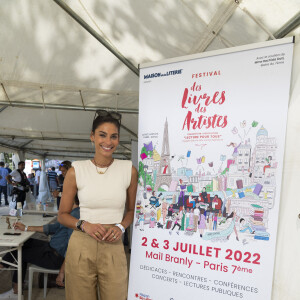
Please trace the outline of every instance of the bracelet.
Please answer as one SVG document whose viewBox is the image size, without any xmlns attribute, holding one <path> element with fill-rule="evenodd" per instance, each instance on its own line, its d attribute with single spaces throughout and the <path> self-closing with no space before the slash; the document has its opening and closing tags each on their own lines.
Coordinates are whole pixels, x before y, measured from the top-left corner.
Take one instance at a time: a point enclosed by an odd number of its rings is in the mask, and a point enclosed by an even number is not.
<svg viewBox="0 0 300 300">
<path fill-rule="evenodd" d="M 84 225 L 86 222 L 87 221 L 83 221 L 81 225 L 81 231 L 84 232 L 85 232 L 84 229 Z"/>
<path fill-rule="evenodd" d="M 115 224 L 115 226 L 117 226 L 122 232 L 123 235 L 125 233 L 125 229 L 123 225 L 119 223 Z"/>
</svg>

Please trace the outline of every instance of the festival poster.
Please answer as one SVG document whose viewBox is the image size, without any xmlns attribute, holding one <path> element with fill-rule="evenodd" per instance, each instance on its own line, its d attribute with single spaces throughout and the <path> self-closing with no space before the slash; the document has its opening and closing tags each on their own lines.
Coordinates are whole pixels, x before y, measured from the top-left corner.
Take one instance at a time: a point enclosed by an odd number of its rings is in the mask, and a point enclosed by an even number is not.
<svg viewBox="0 0 300 300">
<path fill-rule="evenodd" d="M 233 299 L 271 299 L 277 227 L 280 216 L 279 204 L 280 198 L 292 59 L 293 44 L 291 40 L 283 44 L 259 46 L 251 49 L 181 61 L 142 68 L 140 74 L 139 145 L 139 180 L 133 227 L 133 236 L 128 299 L 159 300 Z"/>
</svg>

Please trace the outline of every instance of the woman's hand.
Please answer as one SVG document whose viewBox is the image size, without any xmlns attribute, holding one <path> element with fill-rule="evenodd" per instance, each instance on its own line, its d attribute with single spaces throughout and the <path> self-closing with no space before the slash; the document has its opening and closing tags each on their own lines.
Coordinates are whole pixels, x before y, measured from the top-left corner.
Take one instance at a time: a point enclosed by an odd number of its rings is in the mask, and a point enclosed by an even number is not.
<svg viewBox="0 0 300 300">
<path fill-rule="evenodd" d="M 64 273 L 62 272 L 60 272 L 56 278 L 56 284 L 60 287 L 65 287 L 64 280 Z"/>
<path fill-rule="evenodd" d="M 20 222 L 17 222 L 13 224 L 13 227 L 16 231 L 18 229 L 22 231 L 26 230 L 25 229 L 25 225 L 24 224 Z"/>
<path fill-rule="evenodd" d="M 81 227 L 83 230 L 85 232 L 90 235 L 90 236 L 98 241 L 102 241 L 104 236 L 105 236 L 107 232 L 106 228 L 102 225 L 98 223 L 99 224 L 92 224 L 88 222 L 84 222 L 81 226 Z"/>
<path fill-rule="evenodd" d="M 120 228 L 116 226 L 113 226 L 108 229 L 106 235 L 102 237 L 104 238 L 101 240 L 107 241 L 105 242 L 110 242 L 112 243 L 118 241 L 122 236 L 122 232 Z"/>
</svg>

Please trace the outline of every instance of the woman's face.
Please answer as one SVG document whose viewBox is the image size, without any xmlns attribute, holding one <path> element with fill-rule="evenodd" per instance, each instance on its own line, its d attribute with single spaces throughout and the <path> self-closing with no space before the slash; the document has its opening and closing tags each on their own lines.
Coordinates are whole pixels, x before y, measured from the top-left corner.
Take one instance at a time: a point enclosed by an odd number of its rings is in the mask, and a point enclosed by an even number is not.
<svg viewBox="0 0 300 300">
<path fill-rule="evenodd" d="M 65 177 L 67 173 L 68 169 L 63 166 L 61 166 L 60 169 L 61 172 L 63 177 Z"/>
<path fill-rule="evenodd" d="M 107 157 L 111 157 L 113 153 L 116 149 L 119 143 L 119 137 L 118 128 L 112 123 L 103 123 L 97 127 L 94 133 L 92 132 L 90 137 L 92 142 L 94 142 L 95 145 L 95 149 L 96 153 L 100 154 Z"/>
</svg>

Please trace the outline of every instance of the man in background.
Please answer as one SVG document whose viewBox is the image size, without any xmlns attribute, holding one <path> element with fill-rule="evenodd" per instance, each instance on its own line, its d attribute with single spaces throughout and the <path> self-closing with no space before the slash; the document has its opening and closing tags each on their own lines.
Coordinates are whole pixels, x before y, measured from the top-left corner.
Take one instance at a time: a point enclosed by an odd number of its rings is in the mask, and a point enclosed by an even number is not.
<svg viewBox="0 0 300 300">
<path fill-rule="evenodd" d="M 39 189 L 40 177 L 41 173 L 40 169 L 37 169 L 35 172 L 35 180 L 36 192 L 35 196 L 37 197 L 39 194 Z"/>
<path fill-rule="evenodd" d="M 58 176 L 56 172 L 55 171 L 55 167 L 53 167 L 50 169 L 52 170 L 47 173 L 48 178 L 49 186 L 51 192 L 57 189 L 58 183 Z"/>
<path fill-rule="evenodd" d="M 12 191 L 13 187 L 11 184 L 7 183 L 7 192 L 8 196 L 11 196 Z M 12 170 L 11 168 L 10 170 L 9 163 L 5 163 L 5 167 L 8 171 L 8 175 L 9 174 L 13 171 Z"/>
<path fill-rule="evenodd" d="M 10 204 L 8 202 L 7 185 L 6 176 L 9 174 L 7 169 L 3 167 L 5 166 L 4 162 L 0 162 L 0 177 L 1 175 L 0 184 L 0 204 L 1 206 L 1 201 L 2 193 L 3 193 L 5 202 L 5 206 L 6 205 Z"/>
<path fill-rule="evenodd" d="M 17 208 L 17 203 L 20 202 L 22 203 L 22 208 L 23 208 L 26 197 L 26 192 L 30 191 L 29 190 L 29 183 L 26 175 L 24 172 L 25 166 L 25 162 L 21 160 L 18 164 L 18 169 L 13 170 L 10 174 L 6 176 L 6 179 L 8 183 L 13 185 L 16 188 L 13 190 L 16 195 L 16 210 Z"/>
</svg>

